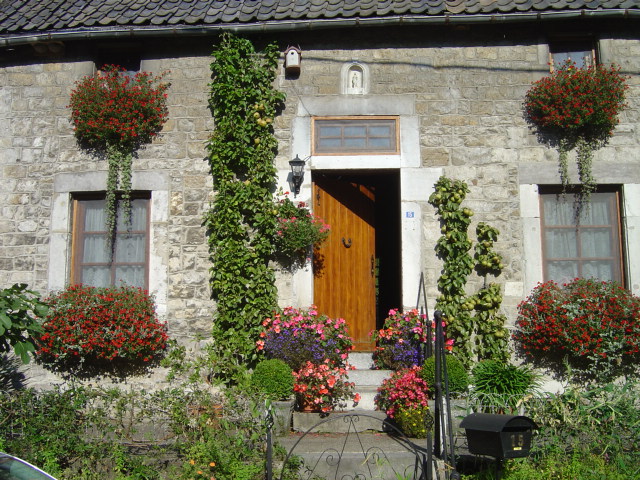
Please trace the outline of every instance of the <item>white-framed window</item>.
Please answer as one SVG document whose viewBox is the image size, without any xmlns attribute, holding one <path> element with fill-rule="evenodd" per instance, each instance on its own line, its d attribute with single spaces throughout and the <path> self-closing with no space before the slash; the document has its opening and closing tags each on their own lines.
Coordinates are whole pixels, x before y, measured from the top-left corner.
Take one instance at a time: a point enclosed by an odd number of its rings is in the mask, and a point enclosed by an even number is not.
<svg viewBox="0 0 640 480">
<path fill-rule="evenodd" d="M 148 289 L 149 253 L 149 223 L 150 193 L 137 193 L 132 196 L 131 205 L 131 222 L 126 226 L 120 202 L 117 225 L 112 251 L 110 251 L 108 242 L 106 202 L 103 194 L 73 194 L 73 218 L 71 264 L 71 282 L 99 287 L 104 287 L 125 284 Z"/>
<path fill-rule="evenodd" d="M 540 188 L 540 215 L 542 242 L 543 275 L 545 281 L 553 280 L 561 284 L 578 277 L 590 278 L 625 283 L 623 263 L 620 190 L 616 188 L 601 189 L 591 195 L 589 203 L 582 208 L 579 221 L 576 217 L 576 211 L 573 194 L 562 195 L 557 189 Z"/>
</svg>

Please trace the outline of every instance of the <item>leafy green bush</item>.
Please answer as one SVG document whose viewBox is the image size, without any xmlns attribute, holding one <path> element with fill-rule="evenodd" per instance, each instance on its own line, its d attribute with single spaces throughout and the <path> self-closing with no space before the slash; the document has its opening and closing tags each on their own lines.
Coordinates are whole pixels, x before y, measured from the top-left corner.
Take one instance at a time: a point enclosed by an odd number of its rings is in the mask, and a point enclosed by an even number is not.
<svg viewBox="0 0 640 480">
<path fill-rule="evenodd" d="M 469 385 L 469 376 L 462 362 L 455 355 L 446 355 L 447 370 L 450 396 L 458 396 L 467 392 Z M 428 385 L 435 385 L 435 356 L 431 356 L 425 360 L 421 373 L 422 377 Z M 443 389 L 444 387 L 444 377 L 443 379 Z"/>
<path fill-rule="evenodd" d="M 283 361 L 278 359 L 270 359 L 261 362 L 257 365 L 251 377 L 251 385 L 261 392 L 268 398 L 272 400 L 282 400 L 290 398 L 293 394 L 293 389 L 294 379 L 291 368 Z"/>
<path fill-rule="evenodd" d="M 38 318 L 46 315 L 48 308 L 46 304 L 41 301 L 39 296 L 36 292 L 27 290 L 27 284 L 15 284 L 11 287 L 0 290 L 0 353 L 8 352 L 13 347 L 15 354 L 20 357 L 24 363 L 28 363 L 30 359 L 30 353 L 36 351 L 32 337 L 41 332 L 41 327 Z"/>
<path fill-rule="evenodd" d="M 636 465 L 640 470 L 640 385 L 636 383 L 610 384 L 594 387 L 585 390 L 574 386 L 558 394 L 551 394 L 543 401 L 532 402 L 527 408 L 530 416 L 535 419 L 539 427 L 538 439 L 535 443 L 538 452 L 560 451 L 566 454 L 578 449 L 585 448 L 591 453 L 608 456 L 635 456 Z"/>
<path fill-rule="evenodd" d="M 514 365 L 494 360 L 483 360 L 475 365 L 472 371 L 473 395 L 482 406 L 495 408 L 499 411 L 515 409 L 525 396 L 537 393 L 540 385 L 540 376 L 530 367 L 526 365 Z"/>
</svg>

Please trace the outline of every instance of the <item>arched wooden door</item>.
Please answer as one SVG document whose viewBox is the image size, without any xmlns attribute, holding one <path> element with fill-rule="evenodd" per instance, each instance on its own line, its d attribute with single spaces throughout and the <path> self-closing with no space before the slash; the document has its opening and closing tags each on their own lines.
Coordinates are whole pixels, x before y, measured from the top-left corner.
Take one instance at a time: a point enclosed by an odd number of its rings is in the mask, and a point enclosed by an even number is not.
<svg viewBox="0 0 640 480">
<path fill-rule="evenodd" d="M 375 240 L 375 188 L 347 178 L 318 174 L 313 177 L 313 212 L 325 220 L 331 227 L 331 232 L 327 241 L 314 252 L 314 301 L 319 311 L 333 317 L 343 317 L 347 322 L 350 334 L 354 339 L 355 349 L 361 351 L 370 351 L 374 348 L 368 333 L 376 327 L 376 263 Z"/>
</svg>

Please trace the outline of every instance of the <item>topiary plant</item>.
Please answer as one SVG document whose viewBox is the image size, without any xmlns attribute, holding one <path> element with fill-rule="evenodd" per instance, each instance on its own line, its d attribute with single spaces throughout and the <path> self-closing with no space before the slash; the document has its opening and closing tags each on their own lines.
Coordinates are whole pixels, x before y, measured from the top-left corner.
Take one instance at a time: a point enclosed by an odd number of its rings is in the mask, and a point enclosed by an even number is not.
<svg viewBox="0 0 640 480">
<path fill-rule="evenodd" d="M 447 355 L 446 361 L 449 389 L 449 394 L 453 396 L 458 396 L 467 392 L 469 385 L 469 376 L 467 370 L 459 359 L 453 355 Z M 431 356 L 425 360 L 421 373 L 421 376 L 428 385 L 435 385 L 435 356 Z M 444 378 L 443 380 L 443 388 L 444 386 Z"/>
<path fill-rule="evenodd" d="M 275 401 L 289 399 L 293 394 L 294 379 L 291 368 L 283 361 L 279 359 L 270 359 L 258 363 L 251 377 L 251 386 L 263 394 L 268 398 Z"/>
<path fill-rule="evenodd" d="M 537 393 L 541 379 L 539 374 L 531 367 L 527 365 L 515 365 L 495 360 L 484 360 L 476 364 L 472 371 L 472 379 L 473 387 L 472 392 L 483 407 L 495 407 L 498 411 L 513 410 L 519 405 L 523 397 Z"/>
</svg>

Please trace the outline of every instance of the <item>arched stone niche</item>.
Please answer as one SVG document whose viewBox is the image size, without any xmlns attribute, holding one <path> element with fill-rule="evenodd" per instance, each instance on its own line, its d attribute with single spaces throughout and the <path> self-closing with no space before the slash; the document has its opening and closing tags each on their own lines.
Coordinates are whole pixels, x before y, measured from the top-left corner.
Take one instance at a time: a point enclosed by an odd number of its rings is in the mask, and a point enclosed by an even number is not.
<svg viewBox="0 0 640 480">
<path fill-rule="evenodd" d="M 351 62 L 343 65 L 341 72 L 341 93 L 351 95 L 360 95 L 367 94 L 369 91 L 370 80 L 369 82 L 369 71 L 367 66 L 358 62 Z"/>
</svg>

